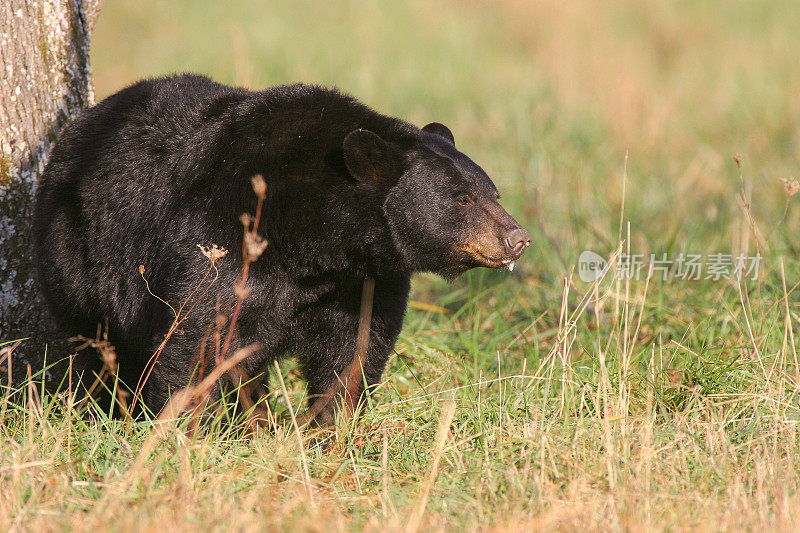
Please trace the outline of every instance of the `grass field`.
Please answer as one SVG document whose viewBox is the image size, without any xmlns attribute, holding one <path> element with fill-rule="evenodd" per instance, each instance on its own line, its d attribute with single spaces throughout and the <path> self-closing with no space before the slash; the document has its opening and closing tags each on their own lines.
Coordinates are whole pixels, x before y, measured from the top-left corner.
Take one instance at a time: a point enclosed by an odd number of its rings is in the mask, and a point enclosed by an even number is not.
<svg viewBox="0 0 800 533">
<path fill-rule="evenodd" d="M 800 194 L 792 200 L 789 178 L 800 174 L 800 4 L 791 1 L 521 2 L 195 2 L 107 0 L 93 40 L 93 66 L 98 100 L 140 77 L 185 70 L 207 73 L 221 81 L 259 87 L 299 80 L 339 86 L 375 108 L 417 123 L 444 122 L 454 132 L 458 146 L 486 169 L 502 192 L 504 205 L 529 229 L 534 243 L 513 272 L 473 271 L 451 284 L 425 274 L 414 279 L 411 308 L 383 382 L 360 422 L 340 425 L 336 442 L 326 451 L 307 439 L 301 447 L 282 393 L 271 402 L 278 416 L 274 429 L 253 434 L 223 425 L 190 435 L 183 423 L 155 432 L 152 424 L 65 413 L 60 399 L 41 399 L 30 386 L 21 405 L 5 401 L 0 408 L 0 528 L 40 530 L 461 530 L 790 530 L 800 519 L 800 287 Z M 677 275 L 583 282 L 577 273 L 580 252 L 590 249 L 612 260 L 619 246 L 622 253 L 677 257 L 682 254 L 762 255 L 757 277 L 689 280 Z M 289 360 L 282 367 L 293 409 L 302 411 L 304 388 Z"/>
</svg>

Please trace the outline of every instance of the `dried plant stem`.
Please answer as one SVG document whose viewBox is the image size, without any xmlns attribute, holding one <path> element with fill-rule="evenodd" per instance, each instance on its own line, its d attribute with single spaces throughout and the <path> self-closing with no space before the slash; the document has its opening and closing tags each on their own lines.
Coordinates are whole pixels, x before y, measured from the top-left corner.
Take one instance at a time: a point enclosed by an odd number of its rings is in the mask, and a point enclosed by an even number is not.
<svg viewBox="0 0 800 533">
<path fill-rule="evenodd" d="M 419 530 L 426 506 L 430 496 L 430 492 L 439 470 L 439 465 L 450 430 L 450 425 L 454 416 L 455 410 L 455 401 L 451 399 L 445 402 L 441 412 L 436 437 L 434 443 L 434 448 L 433 459 L 419 500 L 412 516 L 405 529 L 406 533 L 415 533 Z"/>
<path fill-rule="evenodd" d="M 215 260 L 211 260 L 211 264 L 201 280 L 195 287 L 176 312 L 170 304 L 166 303 L 173 311 L 175 317 L 164 338 L 145 366 L 145 370 L 139 380 L 137 384 L 129 410 L 132 412 L 136 405 L 142 392 L 154 369 L 159 357 L 172 335 L 178 330 L 180 326 L 188 317 L 200 301 L 217 280 L 219 276 L 219 272 L 216 267 Z M 200 294 L 192 303 L 192 299 L 205 282 L 212 270 L 217 274 L 215 276 Z M 149 284 L 145 278 L 147 289 L 150 294 L 163 302 L 163 300 L 150 291 Z M 144 267 L 140 265 L 140 274 L 144 280 Z M 191 301 L 191 305 L 185 313 L 184 310 Z"/>
<path fill-rule="evenodd" d="M 786 284 L 783 257 L 780 260 L 780 267 L 782 286 L 784 296 L 783 300 L 785 305 L 786 321 L 785 327 L 788 332 L 790 346 L 792 351 L 794 367 L 795 388 L 800 387 L 800 365 L 798 361 L 791 314 L 789 306 L 788 294 Z"/>
<path fill-rule="evenodd" d="M 248 293 L 246 287 L 251 263 L 259 257 L 264 248 L 257 248 L 260 241 L 258 234 L 258 227 L 260 222 L 265 195 L 265 184 L 262 176 L 256 176 L 253 180 L 253 186 L 257 196 L 257 204 L 255 216 L 250 229 L 250 217 L 243 214 L 242 221 L 245 228 L 245 235 L 242 246 L 243 266 L 240 277 L 236 284 L 235 290 L 236 302 L 223 348 L 218 357 L 218 361 L 225 358 L 232 340 L 237 320 L 241 310 L 242 304 Z"/>
<path fill-rule="evenodd" d="M 5 361 L 7 366 L 7 378 L 5 398 L 3 400 L 3 405 L 0 409 L 0 426 L 3 423 L 12 391 L 12 359 L 11 357 L 13 352 L 22 342 L 22 340 L 17 340 L 10 345 L 5 347 L 0 350 L 0 365 Z"/>
<path fill-rule="evenodd" d="M 262 345 L 255 343 L 238 350 L 230 357 L 223 361 L 212 370 L 201 382 L 196 385 L 187 387 L 174 395 L 159 413 L 157 418 L 161 421 L 170 420 L 176 418 L 189 407 L 195 407 L 202 406 L 203 403 L 196 401 L 207 397 L 209 392 L 217 381 L 232 368 L 246 358 L 258 350 Z"/>
</svg>

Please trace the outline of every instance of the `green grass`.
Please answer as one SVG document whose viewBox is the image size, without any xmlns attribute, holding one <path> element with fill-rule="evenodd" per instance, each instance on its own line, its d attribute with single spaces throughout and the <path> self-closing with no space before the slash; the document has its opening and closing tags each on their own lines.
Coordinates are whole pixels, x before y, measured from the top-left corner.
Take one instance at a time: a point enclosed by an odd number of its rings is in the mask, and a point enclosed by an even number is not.
<svg viewBox="0 0 800 533">
<path fill-rule="evenodd" d="M 307 439 L 301 450 L 282 396 L 273 398 L 277 427 L 254 435 L 223 423 L 191 436 L 181 424 L 161 434 L 149 424 L 80 416 L 63 408 L 63 399 L 30 400 L 32 388 L 0 407 L 0 528 L 77 529 L 403 530 L 420 521 L 421 529 L 672 529 L 788 529 L 800 519 L 800 407 L 796 341 L 800 338 L 800 261 L 798 196 L 789 201 L 779 179 L 797 175 L 800 162 L 800 39 L 797 3 L 709 2 L 463 2 L 107 2 L 94 36 L 92 56 L 98 99 L 138 78 L 178 71 L 202 71 L 224 82 L 260 87 L 299 80 L 339 86 L 377 109 L 421 124 L 440 120 L 453 130 L 457 144 L 493 176 L 508 208 L 531 232 L 534 243 L 513 272 L 473 271 L 451 285 L 426 274 L 414 279 L 411 308 L 382 384 L 360 421 L 339 426 L 337 440 L 326 450 Z M 621 238 L 633 253 L 763 253 L 759 279 L 742 282 L 705 280 L 604 281 L 596 287 L 577 278 L 577 258 L 584 248 L 612 256 Z M 302 410 L 303 385 L 288 361 L 282 366 L 294 408 Z M 436 433 L 451 406 L 455 409 L 439 442 Z"/>
</svg>

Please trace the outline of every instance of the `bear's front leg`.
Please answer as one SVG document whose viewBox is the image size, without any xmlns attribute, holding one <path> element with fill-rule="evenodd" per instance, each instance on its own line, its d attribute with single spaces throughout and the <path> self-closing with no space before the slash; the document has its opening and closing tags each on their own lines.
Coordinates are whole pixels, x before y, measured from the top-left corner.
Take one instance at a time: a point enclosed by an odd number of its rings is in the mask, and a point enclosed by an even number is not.
<svg viewBox="0 0 800 533">
<path fill-rule="evenodd" d="M 365 355 L 361 357 L 357 355 L 349 360 L 341 355 L 328 352 L 326 356 L 337 357 L 338 363 L 334 368 L 327 368 L 321 373 L 319 368 L 312 372 L 305 372 L 308 379 L 309 401 L 309 409 L 302 418 L 302 423 L 324 428 L 332 427 L 335 423 L 338 409 L 343 408 L 348 416 L 355 414 L 361 406 L 365 391 L 372 388 L 378 384 L 387 360 L 389 350 L 368 349 Z M 345 349 L 339 354 L 353 353 Z"/>
<path fill-rule="evenodd" d="M 309 409 L 302 421 L 320 427 L 332 427 L 335 422 L 337 409 L 343 405 L 348 415 L 352 415 L 358 410 L 366 388 L 371 388 L 378 384 L 390 352 L 397 336 L 402 318 L 387 328 L 386 317 L 379 313 L 373 315 L 374 292 L 375 282 L 369 278 L 364 281 L 359 306 L 326 305 L 324 311 L 315 310 L 316 323 L 308 325 L 304 332 L 305 345 L 302 350 L 301 363 L 305 377 L 308 381 L 309 397 Z M 351 293 L 350 301 L 356 300 Z"/>
</svg>

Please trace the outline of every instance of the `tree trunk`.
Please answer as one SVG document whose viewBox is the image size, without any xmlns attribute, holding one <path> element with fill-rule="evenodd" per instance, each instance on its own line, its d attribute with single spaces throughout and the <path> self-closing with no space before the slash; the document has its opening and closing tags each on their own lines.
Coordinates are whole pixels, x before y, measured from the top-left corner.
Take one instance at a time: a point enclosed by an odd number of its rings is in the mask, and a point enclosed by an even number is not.
<svg viewBox="0 0 800 533">
<path fill-rule="evenodd" d="M 35 368 L 41 365 L 46 345 L 50 347 L 48 359 L 51 363 L 54 356 L 65 356 L 64 349 L 53 351 L 58 339 L 39 294 L 30 252 L 30 237 L 33 194 L 53 143 L 64 126 L 74 114 L 93 103 L 93 98 L 89 62 L 89 37 L 103 0 L 2 0 L 0 7 L 0 65 L 2 80 L 0 93 L 0 343 L 28 337 L 14 352 L 15 368 L 23 368 L 29 362 Z"/>
</svg>

